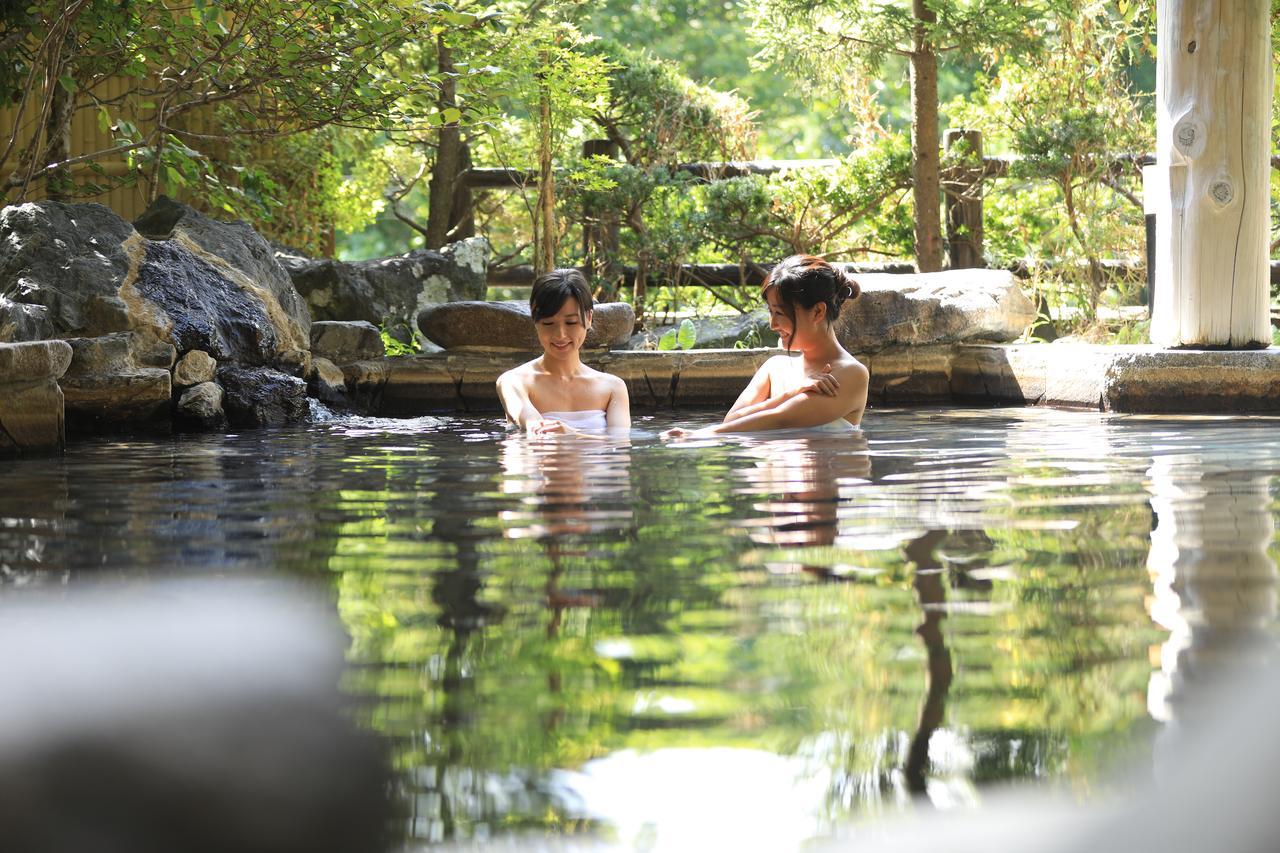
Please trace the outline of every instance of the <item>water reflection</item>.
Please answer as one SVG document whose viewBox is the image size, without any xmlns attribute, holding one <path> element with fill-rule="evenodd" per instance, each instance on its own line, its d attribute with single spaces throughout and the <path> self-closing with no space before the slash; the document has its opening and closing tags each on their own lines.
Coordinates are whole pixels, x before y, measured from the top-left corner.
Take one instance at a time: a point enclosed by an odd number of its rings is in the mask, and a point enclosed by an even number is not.
<svg viewBox="0 0 1280 853">
<path fill-rule="evenodd" d="M 976 803 L 993 783 L 1062 785 L 1092 796 L 1115 756 L 1149 767 L 1153 710 L 1181 722 L 1205 671 L 1267 651 L 1275 626 L 1275 567 L 1268 562 L 1276 456 L 1268 423 L 1130 419 L 1040 410 L 878 412 L 857 438 L 777 438 L 674 447 L 641 437 L 632 442 L 533 441 L 505 434 L 496 420 L 353 421 L 241 436 L 76 446 L 63 459 L 10 461 L 0 502 L 0 566 L 14 595 L 23 576 L 75 584 L 82 575 L 113 574 L 141 584 L 160 572 L 285 572 L 330 587 L 351 640 L 346 688 L 363 699 L 361 719 L 394 746 L 410 836 L 427 841 L 478 838 L 507 831 L 659 834 L 667 817 L 694 826 L 735 820 L 746 845 L 755 834 L 785 850 L 847 818 L 925 804 L 938 808 Z M 644 428 L 654 433 L 669 424 L 656 416 Z M 1149 571 L 1162 578 L 1153 599 Z M 646 806 L 669 803 L 666 817 Z"/>
<path fill-rule="evenodd" d="M 751 497 L 753 516 L 737 522 L 749 529 L 749 538 L 756 544 L 781 548 L 810 549 L 835 545 L 840 537 L 840 504 L 854 502 L 857 489 L 867 483 L 873 473 L 867 437 L 860 432 L 837 439 L 814 437 L 770 440 L 746 444 L 738 454 L 738 462 L 732 472 L 735 493 Z M 817 563 L 785 562 L 774 560 L 767 563 L 769 570 L 778 573 L 804 571 L 822 575 L 838 574 L 857 567 Z M 810 556 L 821 555 L 820 551 L 809 551 Z"/>
<path fill-rule="evenodd" d="M 1147 566 L 1154 584 L 1151 617 L 1170 632 L 1159 650 L 1159 669 L 1152 677 L 1147 699 L 1151 715 L 1167 724 L 1161 742 L 1174 747 L 1182 727 L 1204 723 L 1205 708 L 1214 708 L 1218 687 L 1227 682 L 1254 679 L 1276 660 L 1277 566 L 1268 552 L 1276 537 L 1270 489 L 1275 475 L 1265 467 L 1275 459 L 1259 459 L 1259 467 L 1240 467 L 1241 460 L 1231 458 L 1232 450 L 1171 454 L 1155 458 L 1147 475 L 1155 520 Z"/>
</svg>

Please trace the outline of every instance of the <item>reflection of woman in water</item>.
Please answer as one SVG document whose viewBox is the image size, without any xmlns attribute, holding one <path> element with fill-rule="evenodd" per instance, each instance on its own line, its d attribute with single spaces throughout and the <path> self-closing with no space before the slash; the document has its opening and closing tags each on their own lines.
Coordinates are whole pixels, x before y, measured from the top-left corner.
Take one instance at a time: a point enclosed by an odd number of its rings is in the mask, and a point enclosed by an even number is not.
<svg viewBox="0 0 1280 853">
<path fill-rule="evenodd" d="M 770 311 L 770 328 L 777 332 L 789 355 L 774 356 L 762 365 L 720 424 L 690 432 L 679 428 L 666 431 L 664 437 L 803 428 L 845 433 L 858 427 L 866 404 L 869 375 L 867 369 L 840 345 L 833 326 L 843 303 L 858 296 L 861 288 L 855 281 L 820 258 L 804 255 L 788 257 L 772 270 L 762 289 Z"/>
<path fill-rule="evenodd" d="M 498 393 L 510 421 L 529 434 L 563 434 L 606 429 L 627 429 L 631 426 L 627 385 L 619 378 L 593 369 L 581 363 L 580 352 L 591 324 L 593 301 L 582 273 L 572 269 L 557 269 L 536 278 L 530 298 L 530 310 L 543 355 L 502 374 L 497 381 Z"/>
</svg>

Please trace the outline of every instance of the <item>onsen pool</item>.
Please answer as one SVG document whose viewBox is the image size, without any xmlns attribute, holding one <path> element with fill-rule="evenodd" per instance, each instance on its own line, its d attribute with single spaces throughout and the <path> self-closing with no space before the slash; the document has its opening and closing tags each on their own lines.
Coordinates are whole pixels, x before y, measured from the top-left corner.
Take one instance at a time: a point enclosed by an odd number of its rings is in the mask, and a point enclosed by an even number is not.
<svg viewBox="0 0 1280 853">
<path fill-rule="evenodd" d="M 359 698 L 359 723 L 383 736 L 395 760 L 406 842 L 487 839 L 523 832 L 581 837 L 629 848 L 684 842 L 710 849 L 789 849 L 875 815 L 913 808 L 977 808 L 996 784 L 1068 790 L 1083 800 L 1127 786 L 1131 768 L 1149 767 L 1191 681 L 1179 675 L 1192 658 L 1201 669 L 1230 665 L 1276 644 L 1276 497 L 1280 450 L 1275 419 L 1127 416 L 1035 409 L 871 410 L 860 435 L 659 442 L 664 427 L 709 422 L 712 412 L 639 416 L 631 440 L 532 440 L 509 434 L 497 418 L 329 419 L 291 430 L 77 444 L 59 458 L 0 461 L 0 595 L 109 579 L 141 584 L 164 575 L 238 576 L 283 573 L 327 589 L 350 639 L 344 689 Z"/>
</svg>

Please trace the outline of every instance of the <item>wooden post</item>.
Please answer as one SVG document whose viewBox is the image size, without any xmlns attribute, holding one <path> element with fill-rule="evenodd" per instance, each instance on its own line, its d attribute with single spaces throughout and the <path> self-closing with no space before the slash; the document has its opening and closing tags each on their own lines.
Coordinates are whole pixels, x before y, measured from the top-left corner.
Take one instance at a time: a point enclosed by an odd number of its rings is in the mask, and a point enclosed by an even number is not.
<svg viewBox="0 0 1280 853">
<path fill-rule="evenodd" d="M 948 251 L 950 267 L 954 269 L 985 267 L 983 240 L 983 202 L 981 176 L 982 156 L 982 134 L 978 130 L 948 129 L 944 136 L 946 150 L 950 152 L 958 145 L 963 145 L 965 161 L 976 162 L 977 168 L 966 168 L 950 176 L 944 185 Z"/>
<path fill-rule="evenodd" d="M 1151 183 L 1156 194 L 1156 289 L 1151 332 L 1153 343 L 1171 347 L 1255 348 L 1269 346 L 1269 144 L 1273 78 L 1268 0 L 1167 0 L 1158 4 L 1157 179 Z"/>
<path fill-rule="evenodd" d="M 586 214 L 582 225 L 584 266 L 589 276 L 606 281 L 606 293 L 601 294 L 607 302 L 614 299 L 621 280 L 621 265 L 618 258 L 619 244 L 619 215 L 617 210 L 602 211 Z M 618 144 L 610 140 L 585 140 L 581 151 L 584 159 L 599 155 L 614 160 L 618 153 Z"/>
</svg>

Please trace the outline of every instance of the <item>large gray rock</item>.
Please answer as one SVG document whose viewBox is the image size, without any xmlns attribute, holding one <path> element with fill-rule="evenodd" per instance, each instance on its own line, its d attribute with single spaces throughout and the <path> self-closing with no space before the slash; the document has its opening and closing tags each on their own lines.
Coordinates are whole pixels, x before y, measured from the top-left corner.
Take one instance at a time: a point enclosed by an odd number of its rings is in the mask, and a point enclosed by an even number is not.
<svg viewBox="0 0 1280 853">
<path fill-rule="evenodd" d="M 364 321 L 316 321 L 311 326 L 311 348 L 313 356 L 326 358 L 334 364 L 341 365 L 361 360 L 384 357 L 385 347 L 379 329 L 371 323 Z"/>
<path fill-rule="evenodd" d="M 745 347 L 769 347 L 778 345 L 778 335 L 770 329 L 767 309 L 757 309 L 747 313 L 727 316 L 717 316 L 695 319 L 696 338 L 695 349 L 735 348 L 740 341 Z M 666 324 L 633 335 L 627 344 L 628 349 L 643 350 L 656 348 L 657 341 L 669 330 L 679 328 L 679 324 Z"/>
<path fill-rule="evenodd" d="M 305 258 L 282 250 L 276 255 L 308 303 L 313 319 L 343 321 L 360 320 L 385 328 L 396 339 L 407 343 L 415 337 L 417 315 L 425 306 L 453 301 L 484 299 L 487 286 L 488 242 L 476 236 L 448 245 L 439 251 L 423 249 L 392 257 L 355 262 Z"/>
<path fill-rule="evenodd" d="M 0 453 L 59 450 L 65 442 L 64 399 L 57 380 L 63 375 L 71 361 L 72 348 L 64 341 L 40 341 L 19 343 L 0 343 Z"/>
<path fill-rule="evenodd" d="M 232 427 L 247 427 L 279 426 L 301 422 L 306 418 L 308 411 L 306 383 L 302 380 L 269 368 L 222 367 L 218 371 L 218 382 L 224 390 L 223 406 Z"/>
<path fill-rule="evenodd" d="M 146 584 L 88 585 L 6 597 L 0 604 L 0 645 L 24 651 L 0 656 L 0 839 L 0 850 L 31 853 L 384 853 L 394 824 L 391 774 L 377 736 L 352 722 L 350 703 L 340 692 L 346 640 L 330 602 L 309 590 L 259 578 L 218 577 L 192 583 L 149 579 Z"/>
<path fill-rule="evenodd" d="M 309 348 L 309 318 L 306 307 L 264 239 L 243 222 L 221 223 L 164 198 L 138 220 L 138 230 L 102 205 L 41 202 L 10 206 L 0 210 L 0 289 L 17 304 L 45 309 L 3 307 L 0 311 L 0 331 L 15 337 L 39 333 L 62 337 L 95 337 L 123 331 L 170 344 L 180 353 L 200 348 L 221 361 L 250 365 L 301 365 Z"/>
<path fill-rule="evenodd" d="M 527 302 L 480 302 L 472 301 L 451 303 L 427 308 L 418 316 L 419 328 L 428 339 L 447 350 L 462 348 L 505 349 L 536 351 L 540 349 Z M 583 345 L 587 348 L 625 347 L 632 333 L 635 321 L 634 311 L 628 303 L 599 303 L 593 309 L 592 326 Z"/>
<path fill-rule="evenodd" d="M 18 302 L 0 296 L 0 342 L 18 342 L 43 340 L 54 336 L 53 326 L 49 319 L 48 309 L 41 305 Z"/>
<path fill-rule="evenodd" d="M 1019 337 L 1034 320 L 1036 315 L 1034 306 L 1021 290 L 1013 273 L 999 270 L 966 269 L 914 275 L 860 274 L 855 277 L 864 290 L 860 297 L 844 305 L 836 323 L 837 336 L 850 352 L 873 352 L 889 346 L 980 341 L 1011 341 Z"/>
</svg>

